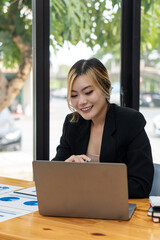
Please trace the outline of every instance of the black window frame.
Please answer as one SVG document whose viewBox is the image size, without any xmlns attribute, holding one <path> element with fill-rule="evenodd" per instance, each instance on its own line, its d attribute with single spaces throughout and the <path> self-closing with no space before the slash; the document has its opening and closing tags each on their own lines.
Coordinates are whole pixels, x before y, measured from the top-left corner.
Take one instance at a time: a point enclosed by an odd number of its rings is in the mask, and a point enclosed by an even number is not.
<svg viewBox="0 0 160 240">
<path fill-rule="evenodd" d="M 141 1 L 139 0 L 122 0 L 121 2 L 122 6 L 121 11 L 121 73 L 120 77 L 121 93 L 121 105 L 127 107 L 133 108 L 137 110 L 139 110 L 139 100 L 140 78 L 140 34 L 141 12 Z"/>
<path fill-rule="evenodd" d="M 33 155 L 34 160 L 49 160 L 49 124 L 50 114 L 49 110 L 50 94 L 49 84 L 50 74 L 49 54 L 50 36 L 50 0 L 32 0 L 33 10 L 33 61 L 34 101 L 33 116 L 34 114 L 34 141 L 33 139 L 34 145 L 34 157 Z M 140 64 L 140 24 L 141 4 L 141 0 L 122 0 L 121 3 L 121 73 L 120 77 L 121 91 L 120 97 L 121 101 L 121 106 L 133 108 L 139 110 L 139 106 Z"/>
<path fill-rule="evenodd" d="M 50 43 L 49 39 L 50 35 L 50 7 L 49 0 L 32 0 L 33 22 L 33 80 L 33 97 L 34 101 L 33 106 L 34 104 L 33 111 L 33 129 L 34 127 L 33 134 L 33 160 L 49 160 L 49 120 L 50 98 L 50 92 L 49 81 L 50 77 L 49 48 Z"/>
</svg>

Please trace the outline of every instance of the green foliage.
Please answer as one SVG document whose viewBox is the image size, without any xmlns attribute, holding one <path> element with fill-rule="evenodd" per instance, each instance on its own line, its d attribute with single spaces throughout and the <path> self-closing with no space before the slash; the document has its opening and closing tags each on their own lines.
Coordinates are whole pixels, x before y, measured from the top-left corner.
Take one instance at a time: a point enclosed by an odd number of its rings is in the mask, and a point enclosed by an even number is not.
<svg viewBox="0 0 160 240">
<path fill-rule="evenodd" d="M 144 13 L 146 14 L 150 8 L 151 9 L 158 1 L 159 0 L 141 0 L 141 6 L 145 7 L 144 8 Z"/>
<path fill-rule="evenodd" d="M 92 24 L 88 11 L 87 3 L 85 1 L 65 0 L 61 0 L 59 1 L 51 1 L 50 21 L 51 27 L 51 32 L 52 38 L 51 43 L 55 50 L 57 45 L 62 46 L 64 43 L 64 41 L 67 41 L 74 45 L 75 45 L 80 41 L 86 42 L 86 39 L 89 35 L 91 31 Z M 90 0 L 87 2 L 91 2 Z"/>
<path fill-rule="evenodd" d="M 12 41 L 11 35 L 7 32 L 1 32 L 0 35 L 0 39 L 3 38 L 1 39 L 6 39 L 3 43 L 1 48 L 0 48 L 3 53 L 3 63 L 6 67 L 7 68 L 13 68 L 17 66 L 18 65 L 20 65 L 21 59 L 21 54 L 19 49 L 16 44 Z"/>
<path fill-rule="evenodd" d="M 65 41 L 69 42 L 75 46 L 80 41 L 84 42 L 87 46 L 93 49 L 96 45 L 99 46 L 98 56 L 103 56 L 108 53 L 112 53 L 118 60 L 120 57 L 120 42 L 121 20 L 121 0 L 74 0 L 50 0 L 50 29 L 51 33 L 50 37 L 50 41 L 55 51 L 64 44 Z M 0 0 L 0 52 L 3 57 L 3 61 L 6 67 L 13 67 L 17 64 L 20 64 L 22 57 L 20 51 L 13 40 L 13 37 L 20 36 L 24 44 L 31 45 L 32 37 L 32 9 L 32 0 Z M 143 53 L 147 51 L 150 52 L 154 49 L 160 49 L 159 45 L 160 33 L 160 0 L 141 0 L 142 9 L 141 14 L 141 52 Z"/>
<path fill-rule="evenodd" d="M 0 0 L 0 43 L 1 41 L 0 50 L 1 54 L 3 57 L 3 64 L 7 67 L 13 68 L 17 65 L 21 65 L 20 64 L 22 57 L 21 53 L 15 42 L 13 40 L 14 37 L 19 36 L 21 37 L 23 43 L 27 45 L 29 44 L 31 45 L 32 38 L 32 34 L 31 5 L 32 0 L 7 0 L 9 1 L 4 0 Z"/>
<path fill-rule="evenodd" d="M 95 45 L 99 45 L 99 46 L 105 54 L 110 52 L 120 55 L 120 20 L 120 0 L 112 0 L 112 4 L 113 10 L 110 9 L 111 1 L 108 0 L 104 1 L 90 0 L 86 1 L 64 0 L 56 1 L 51 1 L 51 32 L 52 36 L 51 39 L 51 43 L 55 50 L 58 45 L 61 46 L 64 44 L 64 41 L 67 41 L 74 45 L 75 45 L 80 41 L 84 42 L 87 46 L 93 49 Z"/>
<path fill-rule="evenodd" d="M 160 2 L 157 0 L 156 2 L 155 0 L 151 2 L 153 3 L 152 4 L 149 0 L 144 7 L 142 4 L 141 13 L 141 50 L 142 54 L 146 53 L 147 52 L 149 53 L 156 49 L 160 51 L 160 40 L 159 42 L 160 36 Z M 150 8 L 148 8 L 148 7 L 149 1 L 150 3 Z M 146 10 L 146 5 L 147 7 L 147 13 Z"/>
</svg>

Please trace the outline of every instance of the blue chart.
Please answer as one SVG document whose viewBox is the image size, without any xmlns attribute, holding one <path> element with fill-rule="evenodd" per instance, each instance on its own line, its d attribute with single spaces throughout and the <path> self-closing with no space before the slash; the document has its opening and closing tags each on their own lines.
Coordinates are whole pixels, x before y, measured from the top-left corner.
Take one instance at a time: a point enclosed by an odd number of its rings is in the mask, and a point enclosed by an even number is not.
<svg viewBox="0 0 160 240">
<path fill-rule="evenodd" d="M 0 197 L 0 201 L 9 202 L 19 200 L 21 198 L 15 197 L 2 197 L 1 199 Z"/>
<path fill-rule="evenodd" d="M 5 186 L 0 186 L 0 191 L 3 190 L 9 189 L 9 187 Z"/>
<path fill-rule="evenodd" d="M 37 206 L 38 205 L 37 201 L 28 201 L 23 203 L 25 204 L 23 205 L 32 206 Z"/>
</svg>

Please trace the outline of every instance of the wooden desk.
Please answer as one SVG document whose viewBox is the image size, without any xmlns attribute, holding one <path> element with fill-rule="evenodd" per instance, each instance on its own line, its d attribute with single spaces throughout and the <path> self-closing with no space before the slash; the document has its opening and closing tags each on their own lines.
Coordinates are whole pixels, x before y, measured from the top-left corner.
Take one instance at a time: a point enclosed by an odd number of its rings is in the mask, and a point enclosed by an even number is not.
<svg viewBox="0 0 160 240">
<path fill-rule="evenodd" d="M 130 200 L 130 202 L 137 204 L 137 208 L 132 217 L 129 221 L 103 220 L 91 219 L 69 218 L 50 217 L 46 217 L 40 216 L 38 212 L 36 212 L 16 218 L 0 223 L 0 239 L 3 240 L 21 240 L 19 239 L 28 240 L 45 240 L 49 239 L 56 240 L 100 240 L 98 239 L 107 240 L 143 240 L 141 239 L 150 240 L 160 240 L 160 223 L 153 223 L 151 218 L 147 216 L 147 210 L 149 206 L 149 202 L 148 199 L 140 199 L 138 200 Z M 21 186 L 26 187 L 30 187 L 34 186 L 34 182 L 5 178 L 0 178 L 0 183 Z"/>
</svg>

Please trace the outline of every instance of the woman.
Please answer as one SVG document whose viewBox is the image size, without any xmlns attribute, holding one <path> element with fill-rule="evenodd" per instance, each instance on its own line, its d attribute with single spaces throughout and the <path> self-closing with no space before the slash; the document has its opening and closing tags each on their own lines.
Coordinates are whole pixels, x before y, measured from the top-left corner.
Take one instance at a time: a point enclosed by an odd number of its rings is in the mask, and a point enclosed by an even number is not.
<svg viewBox="0 0 160 240">
<path fill-rule="evenodd" d="M 68 115 L 67 116 L 64 123 L 62 136 L 60 140 L 60 144 L 57 148 L 57 154 L 53 160 L 71 162 L 83 162 L 88 161 L 121 163 L 125 163 L 127 166 L 128 176 L 129 198 L 143 198 L 148 197 L 151 189 L 153 177 L 153 166 L 151 150 L 149 140 L 144 129 L 146 122 L 142 114 L 135 110 L 118 106 L 109 102 L 111 89 L 111 83 L 109 79 L 107 69 L 96 57 L 88 60 L 81 60 L 75 63 L 70 70 L 68 76 L 68 87 L 67 100 L 69 108 L 74 112 Z"/>
</svg>

